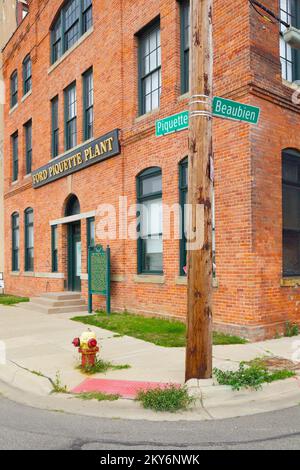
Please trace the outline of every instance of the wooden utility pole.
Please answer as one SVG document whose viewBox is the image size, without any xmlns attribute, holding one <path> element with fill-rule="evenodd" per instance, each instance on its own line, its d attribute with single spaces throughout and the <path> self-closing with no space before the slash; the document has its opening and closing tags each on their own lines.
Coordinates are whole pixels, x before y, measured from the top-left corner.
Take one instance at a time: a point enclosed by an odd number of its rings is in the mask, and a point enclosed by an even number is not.
<svg viewBox="0 0 300 470">
<path fill-rule="evenodd" d="M 201 238 L 202 232 L 204 241 L 197 249 L 188 246 L 188 303 L 186 365 L 186 381 L 193 378 L 200 379 L 211 378 L 212 374 L 212 250 L 212 191 L 211 172 L 212 150 L 212 122 L 211 115 L 213 51 L 212 40 L 212 0 L 191 0 L 191 58 L 190 75 L 191 91 L 190 116 L 189 145 L 190 152 L 189 159 L 189 203 L 192 207 L 192 214 L 189 219 L 188 238 Z M 197 213 L 202 215 L 199 220 Z"/>
</svg>

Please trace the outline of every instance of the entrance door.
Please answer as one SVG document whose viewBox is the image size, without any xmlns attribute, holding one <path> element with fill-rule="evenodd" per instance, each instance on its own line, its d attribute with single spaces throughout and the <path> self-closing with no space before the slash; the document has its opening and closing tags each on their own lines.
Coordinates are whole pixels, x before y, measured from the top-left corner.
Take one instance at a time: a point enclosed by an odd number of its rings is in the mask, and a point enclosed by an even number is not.
<svg viewBox="0 0 300 470">
<path fill-rule="evenodd" d="M 69 256 L 68 263 L 68 287 L 70 291 L 81 291 L 81 226 L 80 221 L 69 225 L 69 241 L 68 252 Z"/>
</svg>

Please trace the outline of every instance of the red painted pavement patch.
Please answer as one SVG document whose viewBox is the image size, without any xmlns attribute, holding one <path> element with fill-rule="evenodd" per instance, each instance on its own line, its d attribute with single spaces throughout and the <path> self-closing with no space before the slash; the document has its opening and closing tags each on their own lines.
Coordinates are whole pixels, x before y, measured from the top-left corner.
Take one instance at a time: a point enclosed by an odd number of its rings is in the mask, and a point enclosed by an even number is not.
<svg viewBox="0 0 300 470">
<path fill-rule="evenodd" d="M 119 395 L 124 398 L 130 399 L 134 399 L 139 391 L 143 390 L 146 391 L 152 389 L 159 388 L 163 389 L 171 385 L 170 384 L 154 382 L 130 381 L 119 380 L 101 379 L 87 379 L 72 390 L 72 393 L 76 394 L 88 392 L 100 392 L 110 394 L 115 394 Z M 172 384 L 175 385 L 181 386 L 178 384 Z"/>
</svg>

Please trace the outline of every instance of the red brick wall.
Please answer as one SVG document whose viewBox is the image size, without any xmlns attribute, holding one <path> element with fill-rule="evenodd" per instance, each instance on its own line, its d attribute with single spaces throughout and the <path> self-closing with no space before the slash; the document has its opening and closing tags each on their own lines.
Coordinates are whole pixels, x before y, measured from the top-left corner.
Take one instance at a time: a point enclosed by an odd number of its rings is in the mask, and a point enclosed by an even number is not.
<svg viewBox="0 0 300 470">
<path fill-rule="evenodd" d="M 118 206 L 119 196 L 127 195 L 129 204 L 136 202 L 135 176 L 148 166 L 162 167 L 164 203 L 173 204 L 178 202 L 178 162 L 187 155 L 188 147 L 187 131 L 158 139 L 154 137 L 155 119 L 188 109 L 188 97 L 180 97 L 180 37 L 179 8 L 176 0 L 135 0 L 94 2 L 94 29 L 92 34 L 49 74 L 50 41 L 49 28 L 62 1 L 55 0 L 51 2 L 33 0 L 30 5 L 30 12 L 4 51 L 5 73 L 7 84 L 12 71 L 18 68 L 20 84 L 22 60 L 29 51 L 33 59 L 33 93 L 21 104 L 21 85 L 19 85 L 19 106 L 11 115 L 7 104 L 5 111 L 6 120 L 5 145 L 7 151 L 5 163 L 6 291 L 29 295 L 64 289 L 64 280 L 24 277 L 23 229 L 25 208 L 34 207 L 35 239 L 35 273 L 51 272 L 51 234 L 49 222 L 63 216 L 65 202 L 71 192 L 78 196 L 82 213 L 94 210 L 103 202 Z M 214 290 L 214 317 L 217 327 L 226 331 L 234 331 L 255 338 L 273 335 L 286 320 L 299 321 L 298 305 L 300 289 L 280 288 L 282 256 L 281 171 L 281 149 L 290 146 L 299 148 L 298 111 L 290 101 L 291 90 L 281 83 L 278 28 L 262 20 L 249 6 L 249 1 L 214 0 L 214 93 L 262 107 L 261 121 L 258 127 L 218 119 L 214 120 L 215 192 L 216 198 L 216 253 L 218 288 Z M 32 190 L 30 178 L 24 178 L 24 139 L 22 126 L 30 117 L 33 121 L 33 170 L 45 164 L 50 160 L 50 100 L 59 93 L 60 151 L 63 152 L 63 89 L 76 79 L 78 110 L 78 143 L 82 142 L 82 89 L 81 76 L 92 64 L 94 68 L 95 108 L 95 138 L 120 127 L 122 151 L 120 155 L 38 189 Z M 179 273 L 179 241 L 164 240 L 164 284 L 136 283 L 137 257 L 135 241 L 113 240 L 111 244 L 113 274 L 123 275 L 122 282 L 112 282 L 112 308 L 185 318 L 186 312 L 186 286 L 175 283 Z M 135 34 L 159 14 L 161 18 L 162 64 L 162 93 L 160 110 L 137 119 L 137 42 Z M 15 211 L 20 212 L 21 233 L 21 271 L 19 276 L 11 276 L 11 241 L 10 216 Z M 19 158 L 21 166 L 18 184 L 11 185 L 11 163 L 10 136 L 19 129 Z M 67 276 L 66 227 L 59 226 L 59 271 Z M 82 221 L 83 271 L 86 271 L 86 224 Z M 277 8 L 277 1 L 266 1 L 269 7 Z M 82 281 L 83 294 L 87 292 L 86 281 Z M 7 85 L 7 103 L 9 99 L 9 89 Z M 103 301 L 98 297 L 96 306 Z"/>
</svg>

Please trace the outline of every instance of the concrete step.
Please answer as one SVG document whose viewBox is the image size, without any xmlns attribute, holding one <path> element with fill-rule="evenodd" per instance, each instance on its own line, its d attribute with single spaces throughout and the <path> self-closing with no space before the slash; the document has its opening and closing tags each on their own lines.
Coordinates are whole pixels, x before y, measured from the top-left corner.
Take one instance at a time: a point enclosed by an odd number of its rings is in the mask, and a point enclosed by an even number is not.
<svg viewBox="0 0 300 470">
<path fill-rule="evenodd" d="M 55 307 L 74 306 L 80 306 L 85 305 L 85 303 L 81 298 L 77 299 L 63 300 L 57 300 L 45 297 L 32 297 L 34 298 L 30 298 L 30 302 L 34 304 L 46 306 L 51 307 Z"/>
<path fill-rule="evenodd" d="M 33 311 L 39 312 L 47 314 L 73 313 L 82 312 L 87 312 L 87 306 L 83 303 L 82 305 L 78 306 L 79 305 L 71 306 L 53 307 L 35 303 L 27 302 L 29 303 L 24 303 L 17 305 L 23 309 Z"/>
<path fill-rule="evenodd" d="M 76 292 L 60 292 L 58 293 L 43 293 L 38 297 L 48 298 L 54 300 L 70 300 L 81 299 L 81 294 Z"/>
</svg>

